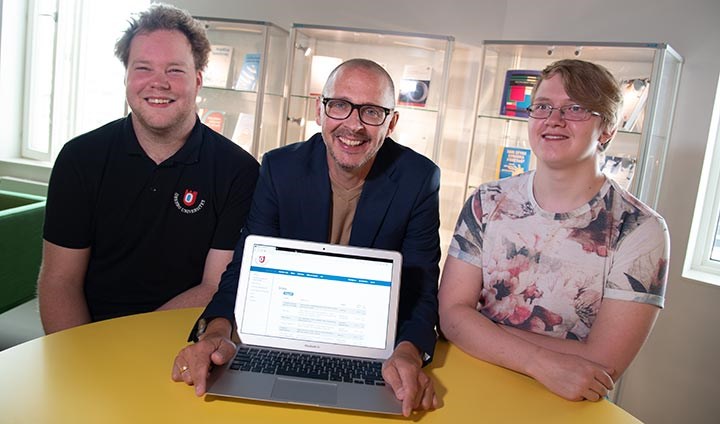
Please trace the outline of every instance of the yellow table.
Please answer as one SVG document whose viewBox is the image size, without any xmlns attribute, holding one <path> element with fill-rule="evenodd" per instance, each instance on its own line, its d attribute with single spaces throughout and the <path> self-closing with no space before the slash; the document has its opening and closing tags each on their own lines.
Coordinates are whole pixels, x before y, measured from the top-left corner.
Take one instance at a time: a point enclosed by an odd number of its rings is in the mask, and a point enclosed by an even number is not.
<svg viewBox="0 0 720 424">
<path fill-rule="evenodd" d="M 137 315 L 86 325 L 33 340 L 0 353 L 0 422 L 5 423 L 224 423 L 325 423 L 388 422 L 398 420 L 451 424 L 467 423 L 638 423 L 637 419 L 610 402 L 570 402 L 557 397 L 529 377 L 474 359 L 446 342 L 439 342 L 430 372 L 444 406 L 435 411 L 415 414 L 411 419 L 370 414 L 332 411 L 308 407 L 272 404 L 212 397 L 196 398 L 191 387 L 171 381 L 170 372 L 174 356 L 184 345 L 185 337 L 201 310 L 195 308 Z"/>
</svg>

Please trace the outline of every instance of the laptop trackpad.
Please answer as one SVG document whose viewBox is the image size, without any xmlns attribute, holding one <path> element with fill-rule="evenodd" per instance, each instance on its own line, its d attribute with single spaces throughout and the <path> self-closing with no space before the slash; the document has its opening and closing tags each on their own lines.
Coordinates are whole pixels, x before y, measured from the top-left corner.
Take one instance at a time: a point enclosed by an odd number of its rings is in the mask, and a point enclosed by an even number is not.
<svg viewBox="0 0 720 424">
<path fill-rule="evenodd" d="M 273 399 L 280 399 L 294 402 L 324 405 L 333 405 L 337 403 L 337 385 L 332 383 L 303 381 L 278 377 L 275 381 L 271 395 Z"/>
</svg>

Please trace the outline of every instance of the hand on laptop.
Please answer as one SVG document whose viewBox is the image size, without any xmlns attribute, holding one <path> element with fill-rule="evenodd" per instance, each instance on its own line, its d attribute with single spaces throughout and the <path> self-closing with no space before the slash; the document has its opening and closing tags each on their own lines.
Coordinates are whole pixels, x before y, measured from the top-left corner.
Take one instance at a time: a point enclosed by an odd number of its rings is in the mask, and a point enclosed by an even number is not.
<svg viewBox="0 0 720 424">
<path fill-rule="evenodd" d="M 406 340 L 397 345 L 391 357 L 384 363 L 382 371 L 383 378 L 392 388 L 397 398 L 402 401 L 403 416 L 409 416 L 414 409 L 428 410 L 438 408 L 438 402 L 432 380 L 422 371 L 422 361 L 419 350 L 411 343 Z"/>
<path fill-rule="evenodd" d="M 236 351 L 236 346 L 230 339 L 231 330 L 232 326 L 228 320 L 221 318 L 217 318 L 210 321 L 206 332 L 198 342 L 187 346 L 180 351 L 175 359 L 172 370 L 172 379 L 177 382 L 182 381 L 189 385 L 194 385 L 196 396 L 205 395 L 207 378 L 212 365 L 222 365 L 232 359 Z"/>
</svg>

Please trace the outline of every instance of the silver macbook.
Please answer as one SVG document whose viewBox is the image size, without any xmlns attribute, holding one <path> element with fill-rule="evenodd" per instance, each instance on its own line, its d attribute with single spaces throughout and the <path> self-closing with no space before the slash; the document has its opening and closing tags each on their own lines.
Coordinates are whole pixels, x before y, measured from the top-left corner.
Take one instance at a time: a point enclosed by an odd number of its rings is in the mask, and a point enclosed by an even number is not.
<svg viewBox="0 0 720 424">
<path fill-rule="evenodd" d="M 401 414 L 401 404 L 381 376 L 381 362 L 390 357 L 394 350 L 402 259 L 399 252 L 251 235 L 246 239 L 239 281 L 235 312 L 237 329 L 241 342 L 235 357 L 229 364 L 212 372 L 209 381 L 208 394 L 277 402 L 382 413 Z"/>
</svg>

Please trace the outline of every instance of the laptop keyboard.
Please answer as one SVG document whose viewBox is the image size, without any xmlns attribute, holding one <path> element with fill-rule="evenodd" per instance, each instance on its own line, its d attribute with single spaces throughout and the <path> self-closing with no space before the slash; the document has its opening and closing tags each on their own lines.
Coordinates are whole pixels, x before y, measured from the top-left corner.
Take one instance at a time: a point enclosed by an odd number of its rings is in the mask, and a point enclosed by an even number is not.
<svg viewBox="0 0 720 424">
<path fill-rule="evenodd" d="M 234 370 L 307 378 L 329 381 L 347 382 L 359 384 L 383 386 L 386 384 L 381 375 L 382 362 L 376 361 L 317 355 L 304 353 L 245 347 L 240 347 L 230 366 Z"/>
</svg>

